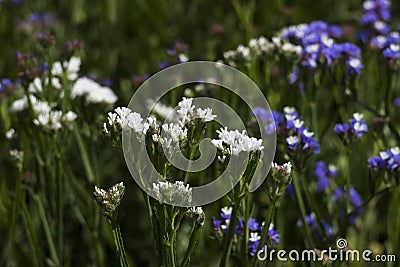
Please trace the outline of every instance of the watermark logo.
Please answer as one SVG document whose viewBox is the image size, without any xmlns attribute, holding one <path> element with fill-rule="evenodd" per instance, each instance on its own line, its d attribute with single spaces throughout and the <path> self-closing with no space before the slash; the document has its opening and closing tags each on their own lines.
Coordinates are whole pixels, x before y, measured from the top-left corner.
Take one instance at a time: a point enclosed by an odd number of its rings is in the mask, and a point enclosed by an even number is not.
<svg viewBox="0 0 400 267">
<path fill-rule="evenodd" d="M 281 250 L 270 249 L 265 245 L 261 250 L 257 252 L 257 259 L 260 261 L 267 261 L 271 262 L 275 260 L 284 262 L 288 261 L 297 262 L 359 262 L 396 262 L 396 255 L 392 254 L 383 255 L 374 255 L 372 251 L 367 249 L 363 250 L 350 249 L 348 246 L 347 240 L 343 238 L 339 238 L 336 242 L 336 248 L 329 247 L 326 249 L 321 250 L 315 249 L 301 250 L 303 251 L 295 250 L 291 250 L 289 251 L 281 249 Z"/>
<path fill-rule="evenodd" d="M 260 107 L 270 112 L 269 104 L 261 91 L 251 79 L 241 72 L 229 66 L 220 63 L 200 61 L 180 64 L 164 69 L 152 76 L 140 86 L 132 97 L 128 106 L 132 111 L 141 114 L 142 118 L 146 118 L 150 116 L 152 108 L 147 105 L 149 99 L 154 99 L 154 106 L 160 101 L 163 96 L 175 88 L 182 85 L 210 81 L 208 82 L 222 87 L 241 98 L 252 111 L 256 107 Z M 217 177 L 209 177 L 213 182 L 192 188 L 192 197 L 190 202 L 186 201 L 170 199 L 161 199 L 165 203 L 182 207 L 201 206 L 213 202 L 227 194 L 239 180 L 247 165 L 248 157 L 231 157 L 225 171 Z M 125 130 L 122 135 L 123 153 L 129 170 L 136 183 L 148 194 L 154 197 L 154 193 L 151 189 L 153 184 L 163 180 L 162 175 L 157 172 L 152 163 L 146 149 L 146 144 L 137 140 L 129 130 Z M 245 131 L 245 124 L 237 113 L 227 104 L 217 99 L 206 97 L 193 98 L 193 104 L 198 108 L 212 108 L 213 114 L 217 115 L 215 120 L 223 127 L 233 130 Z M 211 139 L 203 139 L 200 144 L 201 158 L 190 161 L 179 151 L 168 159 L 171 165 L 181 170 L 189 172 L 197 172 L 206 169 L 214 160 L 216 153 L 216 149 L 211 143 Z M 260 121 L 256 117 L 264 148 L 261 158 L 261 163 L 254 174 L 249 187 L 249 191 L 253 192 L 262 184 L 268 173 L 275 153 L 276 141 L 276 134 L 266 134 Z M 236 176 L 228 175 L 227 169 Z"/>
</svg>

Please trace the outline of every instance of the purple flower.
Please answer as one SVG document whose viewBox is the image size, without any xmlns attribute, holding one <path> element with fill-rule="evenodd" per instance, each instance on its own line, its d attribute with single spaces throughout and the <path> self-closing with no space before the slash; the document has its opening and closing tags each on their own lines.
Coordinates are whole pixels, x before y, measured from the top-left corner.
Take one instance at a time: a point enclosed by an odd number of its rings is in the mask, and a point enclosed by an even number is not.
<svg viewBox="0 0 400 267">
<path fill-rule="evenodd" d="M 385 57 L 390 59 L 391 58 L 399 59 L 400 57 L 400 45 L 398 44 L 390 44 L 387 48 L 383 50 L 383 54 Z"/>
<path fill-rule="evenodd" d="M 262 121 L 266 121 L 268 118 L 268 113 L 265 109 L 260 107 L 256 107 L 255 109 L 254 107 L 253 114 L 257 117 Z"/>
<path fill-rule="evenodd" d="M 347 133 L 349 129 L 349 125 L 345 124 L 336 124 L 334 127 L 334 131 L 338 134 L 343 134 Z"/>
<path fill-rule="evenodd" d="M 361 69 L 363 66 L 360 59 L 352 57 L 346 61 L 346 65 L 348 66 L 348 72 L 350 75 L 355 74 L 359 74 L 361 73 Z"/>
<path fill-rule="evenodd" d="M 216 219 L 213 215 L 212 219 L 213 227 L 214 231 L 216 231 L 220 229 L 222 222 L 223 221 Z"/>
<path fill-rule="evenodd" d="M 314 174 L 317 176 L 318 180 L 317 192 L 321 192 L 328 188 L 330 184 L 330 178 L 334 178 L 336 176 L 337 172 L 336 167 L 332 165 L 330 165 L 327 167 L 326 163 L 322 161 L 317 161 L 319 162 L 316 162 Z"/>
<path fill-rule="evenodd" d="M 394 99 L 394 103 L 396 107 L 400 108 L 400 97 L 398 97 Z"/>
<path fill-rule="evenodd" d="M 248 222 L 248 226 L 249 230 L 254 231 L 258 231 L 260 227 L 258 222 L 253 218 L 250 218 Z"/>
<path fill-rule="evenodd" d="M 385 36 L 379 35 L 372 38 L 371 43 L 370 41 L 371 46 L 376 47 L 380 49 L 382 49 L 386 47 L 389 42 L 388 43 L 388 38 Z"/>
<path fill-rule="evenodd" d="M 268 235 L 269 239 L 273 241 L 276 244 L 278 244 L 280 240 L 280 235 L 277 230 L 275 230 L 272 224 L 271 225 L 268 231 Z"/>
</svg>

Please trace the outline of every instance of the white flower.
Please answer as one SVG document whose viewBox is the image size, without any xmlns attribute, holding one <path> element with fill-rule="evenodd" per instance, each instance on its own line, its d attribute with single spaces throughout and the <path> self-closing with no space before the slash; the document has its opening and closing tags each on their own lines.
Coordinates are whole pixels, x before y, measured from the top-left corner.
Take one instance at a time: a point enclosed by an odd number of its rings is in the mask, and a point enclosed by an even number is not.
<svg viewBox="0 0 400 267">
<path fill-rule="evenodd" d="M 250 235 L 249 241 L 253 242 L 257 242 L 256 241 L 260 240 L 261 236 L 258 236 L 260 235 L 256 232 L 251 232 Z"/>
<path fill-rule="evenodd" d="M 180 107 L 177 111 L 178 114 L 180 118 L 180 121 L 183 125 L 190 121 L 193 117 L 193 114 L 195 106 L 193 105 L 192 104 L 193 100 L 194 99 L 190 98 L 183 97 L 183 98 L 178 104 L 179 108 Z"/>
<path fill-rule="evenodd" d="M 85 77 L 82 77 L 77 80 L 73 86 L 71 92 L 71 98 L 73 99 L 79 96 L 86 96 L 87 103 L 107 103 L 111 104 L 115 103 L 118 99 L 114 92 L 108 87 L 103 87 L 97 83 Z"/>
<path fill-rule="evenodd" d="M 315 134 L 313 132 L 309 132 L 306 128 L 303 132 L 304 136 L 309 137 L 311 137 Z"/>
<path fill-rule="evenodd" d="M 46 77 L 43 82 L 40 78 L 36 77 L 29 85 L 28 88 L 29 92 L 34 93 L 39 93 L 43 91 L 43 87 L 45 86 L 48 86 L 49 82 L 49 78 L 47 77 Z M 59 79 L 56 77 L 52 77 L 51 81 L 52 85 L 53 88 L 57 89 L 61 89 L 62 87 L 62 86 Z"/>
<path fill-rule="evenodd" d="M 191 189 L 188 183 L 186 187 L 182 181 L 176 181 L 175 183 L 171 183 L 167 181 L 163 182 L 153 183 L 153 187 L 151 191 L 152 191 L 154 197 L 160 201 L 166 200 L 171 202 L 172 201 L 180 203 L 185 203 L 189 202 L 189 204 L 192 200 L 192 187 Z"/>
<path fill-rule="evenodd" d="M 49 113 L 43 113 L 38 115 L 37 119 L 34 119 L 34 124 L 41 126 L 48 129 L 56 131 L 62 128 L 61 119 L 62 121 L 62 112 L 58 110 L 54 111 L 50 111 Z"/>
<path fill-rule="evenodd" d="M 5 137 L 9 140 L 10 140 L 16 137 L 17 136 L 16 132 L 14 128 L 10 128 L 5 134 Z"/>
<path fill-rule="evenodd" d="M 199 216 L 203 214 L 204 212 L 202 208 L 203 207 L 192 207 L 188 209 L 187 212 L 188 214 L 195 215 Z"/>
<path fill-rule="evenodd" d="M 140 114 L 135 112 L 129 114 L 127 119 L 128 121 L 128 126 L 132 129 L 137 133 L 146 133 L 148 128 L 148 124 L 146 124 L 142 123 L 143 120 Z"/>
<path fill-rule="evenodd" d="M 386 159 L 390 158 L 390 156 L 386 151 L 382 151 L 381 153 L 380 151 L 380 156 L 382 160 L 386 160 Z"/>
<path fill-rule="evenodd" d="M 400 148 L 399 147 L 395 147 L 391 149 L 392 154 L 395 155 L 399 155 L 400 153 Z"/>
<path fill-rule="evenodd" d="M 363 119 L 363 114 L 358 113 L 354 113 L 353 116 L 356 121 L 359 121 Z"/>
<path fill-rule="evenodd" d="M 198 108 L 196 112 L 197 116 L 205 122 L 213 121 L 217 116 L 212 114 L 212 109 L 208 108 L 204 109 Z"/>
<path fill-rule="evenodd" d="M 77 118 L 77 114 L 76 113 L 72 111 L 68 111 L 67 113 L 63 115 L 63 120 L 66 122 L 72 122 Z"/>
<path fill-rule="evenodd" d="M 74 56 L 72 57 L 71 57 L 69 61 L 65 61 L 61 64 L 62 63 L 58 61 L 53 63 L 52 70 L 52 75 L 61 77 L 64 73 L 65 70 L 68 80 L 72 81 L 77 79 L 79 70 L 80 70 L 81 60 L 79 57 Z"/>
<path fill-rule="evenodd" d="M 182 62 L 187 62 L 189 59 L 187 55 L 185 54 L 179 54 L 178 57 L 179 61 Z"/>
<path fill-rule="evenodd" d="M 294 145 L 298 143 L 299 142 L 299 138 L 296 136 L 291 136 L 287 138 L 286 139 L 287 143 L 290 145 Z"/>
<path fill-rule="evenodd" d="M 232 207 L 228 207 L 226 206 L 222 208 L 221 211 L 223 214 L 229 216 L 227 215 L 231 215 L 232 211 Z"/>
<path fill-rule="evenodd" d="M 287 106 L 283 108 L 284 113 L 287 114 L 291 114 L 296 113 L 296 108 L 294 107 Z"/>
<path fill-rule="evenodd" d="M 50 103 L 42 101 L 38 99 L 34 96 L 30 94 L 30 101 L 32 105 L 33 111 L 38 114 L 43 113 L 49 113 L 51 109 Z M 26 95 L 24 97 L 13 102 L 10 108 L 11 113 L 12 112 L 20 112 L 28 108 L 28 99 Z"/>
<path fill-rule="evenodd" d="M 368 130 L 366 125 L 363 123 L 361 123 L 357 121 L 357 122 L 354 123 L 354 127 L 353 125 L 355 131 L 360 132 L 366 132 Z"/>
<path fill-rule="evenodd" d="M 362 64 L 360 60 L 361 59 L 355 58 L 351 58 L 350 60 L 349 58 L 348 64 L 353 68 L 359 68 Z"/>
<path fill-rule="evenodd" d="M 301 119 L 296 119 L 294 122 L 294 124 L 295 128 L 299 129 L 300 128 L 304 125 L 304 121 L 300 120 Z"/>
<path fill-rule="evenodd" d="M 239 132 L 238 130 L 230 131 L 225 127 L 217 131 L 220 141 L 216 140 L 212 140 L 212 144 L 226 153 L 233 155 L 238 155 L 241 151 L 246 152 L 261 151 L 265 148 L 262 145 L 262 139 L 258 139 L 253 137 L 248 137 L 245 131 Z M 223 144 L 227 145 L 226 150 Z"/>
</svg>

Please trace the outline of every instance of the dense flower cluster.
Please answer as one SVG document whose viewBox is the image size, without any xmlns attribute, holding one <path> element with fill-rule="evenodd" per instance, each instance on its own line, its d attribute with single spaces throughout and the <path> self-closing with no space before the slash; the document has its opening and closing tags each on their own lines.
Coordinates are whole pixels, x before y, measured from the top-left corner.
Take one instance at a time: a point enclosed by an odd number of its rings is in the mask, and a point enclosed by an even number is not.
<svg viewBox="0 0 400 267">
<path fill-rule="evenodd" d="M 220 214 L 220 219 L 216 219 L 215 217 L 212 217 L 213 229 L 213 235 L 218 238 L 222 240 L 223 235 L 227 233 L 231 219 L 232 207 L 222 207 Z M 250 218 L 248 222 L 249 236 L 248 246 L 250 255 L 255 257 L 258 248 L 260 238 L 260 234 L 264 226 L 264 221 L 262 224 L 258 223 L 256 219 Z M 269 246 L 273 246 L 279 243 L 280 239 L 280 235 L 277 230 L 274 229 L 274 224 L 269 225 L 267 235 L 268 233 L 267 243 Z M 238 223 L 235 227 L 235 234 L 234 239 L 237 243 L 243 236 L 243 230 L 244 224 L 243 219 L 239 219 Z"/>
<path fill-rule="evenodd" d="M 336 43 L 334 39 L 340 37 L 342 33 L 341 27 L 334 25 L 329 25 L 322 21 L 315 21 L 308 24 L 302 24 L 288 27 L 283 29 L 281 35 L 283 40 L 288 40 L 293 43 L 301 46 L 301 54 L 302 58 L 301 62 L 301 66 L 313 70 L 322 65 L 330 66 L 339 60 L 344 61 L 347 67 L 347 74 L 359 74 L 361 71 L 362 65 L 360 57 L 360 48 L 351 43 Z M 296 66 L 290 76 L 290 82 L 293 83 L 298 79 L 299 68 Z"/>
<path fill-rule="evenodd" d="M 24 111 L 31 107 L 35 115 L 33 122 L 34 124 L 50 130 L 57 131 L 61 129 L 63 124 L 68 125 L 78 117 L 73 111 L 69 111 L 65 113 L 59 110 L 53 110 L 55 104 L 40 100 L 33 95 L 30 95 L 29 98 L 26 96 L 13 102 L 9 110 L 14 113 L 19 113 Z"/>
<path fill-rule="evenodd" d="M 368 127 L 366 123 L 363 119 L 363 115 L 359 113 L 353 113 L 353 118 L 349 119 L 349 124 L 337 124 L 334 126 L 334 130 L 339 136 L 345 145 L 349 143 L 356 138 L 362 137 L 363 133 L 368 132 Z"/>
<path fill-rule="evenodd" d="M 272 134 L 275 130 L 279 138 L 284 140 L 290 152 L 301 151 L 307 151 L 317 155 L 320 151 L 320 146 L 316 139 L 313 136 L 313 132 L 309 131 L 307 127 L 304 126 L 304 121 L 300 119 L 299 115 L 294 107 L 285 107 L 283 114 L 273 111 L 269 113 L 265 110 L 257 106 L 253 112 L 261 121 L 268 123 L 265 127 L 265 132 L 268 134 Z"/>
<path fill-rule="evenodd" d="M 180 181 L 176 181 L 175 183 L 171 183 L 167 181 L 163 182 L 154 183 L 151 191 L 154 197 L 161 202 L 166 201 L 173 201 L 177 203 L 190 203 L 192 200 L 192 189 L 187 183 L 185 187 L 184 182 Z M 197 213 L 201 211 L 197 209 L 197 210 L 192 211 Z"/>
<path fill-rule="evenodd" d="M 390 30 L 389 23 L 391 17 L 390 8 L 390 0 L 367 0 L 363 2 L 363 9 L 364 13 L 360 20 L 361 25 L 363 25 L 368 28 L 362 32 L 360 37 L 363 41 L 367 41 L 371 36 L 379 35 L 383 35 L 387 34 Z"/>
<path fill-rule="evenodd" d="M 106 190 L 99 188 L 95 186 L 94 196 L 96 201 L 100 206 L 102 209 L 105 216 L 109 219 L 111 219 L 114 213 L 120 204 L 121 201 L 124 194 L 125 188 L 125 187 L 122 181 L 121 183 L 116 184 L 106 191 Z"/>
<path fill-rule="evenodd" d="M 239 45 L 235 50 L 231 50 L 224 52 L 223 56 L 226 63 L 234 67 L 241 63 L 247 63 L 251 61 L 256 58 L 261 58 L 266 56 L 271 55 L 281 54 L 288 57 L 299 58 L 301 54 L 301 46 L 293 44 L 285 40 L 278 36 L 275 36 L 270 40 L 262 36 L 258 38 L 254 38 L 250 40 L 247 46 Z"/>
<path fill-rule="evenodd" d="M 375 156 L 368 159 L 368 167 L 372 169 L 379 170 L 386 170 L 390 171 L 397 172 L 400 170 L 399 168 L 400 164 L 400 148 L 398 147 L 393 147 L 395 148 L 388 149 L 385 151 L 380 152 L 379 156 Z"/>
</svg>

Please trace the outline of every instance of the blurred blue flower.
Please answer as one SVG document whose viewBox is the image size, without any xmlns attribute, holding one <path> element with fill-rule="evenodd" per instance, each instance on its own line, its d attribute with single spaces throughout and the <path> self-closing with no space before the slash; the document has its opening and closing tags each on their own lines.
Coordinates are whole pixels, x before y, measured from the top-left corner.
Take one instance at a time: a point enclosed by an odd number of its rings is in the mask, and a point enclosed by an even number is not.
<svg viewBox="0 0 400 267">
<path fill-rule="evenodd" d="M 396 107 L 400 108 L 400 97 L 398 97 L 394 99 L 394 103 Z"/>
</svg>

